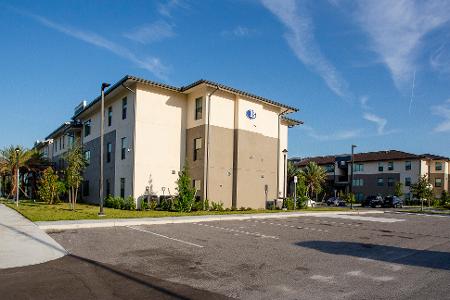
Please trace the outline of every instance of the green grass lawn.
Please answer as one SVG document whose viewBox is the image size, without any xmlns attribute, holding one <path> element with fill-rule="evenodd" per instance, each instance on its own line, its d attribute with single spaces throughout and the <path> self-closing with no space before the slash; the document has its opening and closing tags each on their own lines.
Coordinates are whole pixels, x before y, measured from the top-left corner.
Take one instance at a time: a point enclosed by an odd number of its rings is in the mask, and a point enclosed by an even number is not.
<svg viewBox="0 0 450 300">
<path fill-rule="evenodd" d="M 4 200 L 0 200 L 0 202 L 17 211 L 27 218 L 32 221 L 46 221 L 69 220 L 94 219 L 109 219 L 118 218 L 165 217 L 191 216 L 204 215 L 242 214 L 261 213 L 271 213 L 284 212 L 281 210 L 259 210 L 237 211 L 199 211 L 187 213 L 162 211 L 131 211 L 107 208 L 103 208 L 106 216 L 98 218 L 99 206 L 95 205 L 81 204 L 77 204 L 75 212 L 71 210 L 68 203 L 63 203 L 52 205 L 40 202 L 26 201 L 20 201 L 19 207 L 16 207 L 14 202 Z M 330 211 L 345 211 L 350 209 L 344 208 L 333 208 L 325 207 L 323 208 L 311 208 L 297 211 L 311 212 Z"/>
</svg>

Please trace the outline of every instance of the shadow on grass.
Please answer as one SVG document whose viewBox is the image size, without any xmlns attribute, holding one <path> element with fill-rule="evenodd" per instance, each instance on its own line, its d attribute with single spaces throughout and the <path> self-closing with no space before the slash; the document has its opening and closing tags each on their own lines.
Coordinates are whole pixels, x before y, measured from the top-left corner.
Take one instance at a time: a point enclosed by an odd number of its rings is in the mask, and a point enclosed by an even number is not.
<svg viewBox="0 0 450 300">
<path fill-rule="evenodd" d="M 317 250 L 328 254 L 352 256 L 362 258 L 413 266 L 423 267 L 450 271 L 450 253 L 430 250 L 420 250 L 373 244 L 349 242 L 323 241 L 306 241 L 296 243 L 297 246 Z"/>
</svg>

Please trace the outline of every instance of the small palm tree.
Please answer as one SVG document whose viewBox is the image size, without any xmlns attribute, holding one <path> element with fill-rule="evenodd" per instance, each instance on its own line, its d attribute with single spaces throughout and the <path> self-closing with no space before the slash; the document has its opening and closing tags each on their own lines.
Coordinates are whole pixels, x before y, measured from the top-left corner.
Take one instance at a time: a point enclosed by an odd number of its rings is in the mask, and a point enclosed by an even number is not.
<svg viewBox="0 0 450 300">
<path fill-rule="evenodd" d="M 309 162 L 303 170 L 302 170 L 300 174 L 303 178 L 306 184 L 307 189 L 307 193 L 312 196 L 315 195 L 317 199 L 318 194 L 322 189 L 322 187 L 326 179 L 326 170 L 322 167 L 318 165 L 314 162 Z"/>
<path fill-rule="evenodd" d="M 33 149 L 27 149 L 21 146 L 10 146 L 0 150 L 0 176 L 11 176 L 11 188 L 9 196 L 12 196 L 16 193 L 18 185 L 17 182 L 17 169 L 19 169 L 19 173 L 22 172 L 32 172 L 40 170 L 45 163 L 45 161 L 42 156 L 42 154 Z M 25 193 L 24 189 L 21 191 Z"/>
</svg>

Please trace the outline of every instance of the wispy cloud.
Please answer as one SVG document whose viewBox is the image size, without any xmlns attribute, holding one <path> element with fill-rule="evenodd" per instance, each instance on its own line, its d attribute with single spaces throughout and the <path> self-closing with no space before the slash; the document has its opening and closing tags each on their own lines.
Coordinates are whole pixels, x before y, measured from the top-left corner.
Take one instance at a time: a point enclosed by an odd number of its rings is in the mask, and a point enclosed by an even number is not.
<svg viewBox="0 0 450 300">
<path fill-rule="evenodd" d="M 368 121 L 375 123 L 377 127 L 377 133 L 378 135 L 382 135 L 385 134 L 385 128 L 387 124 L 387 120 L 386 119 L 376 115 L 372 113 L 366 113 L 368 112 L 364 113 L 363 118 L 367 120 Z"/>
<path fill-rule="evenodd" d="M 169 1 L 159 3 L 157 7 L 158 13 L 162 16 L 166 17 L 171 18 L 173 10 L 177 9 L 178 8 L 183 8 L 185 9 L 189 6 L 184 2 L 186 1 L 178 0 L 167 0 Z"/>
<path fill-rule="evenodd" d="M 433 114 L 439 116 L 443 118 L 443 121 L 434 128 L 435 133 L 436 132 L 450 132 L 450 99 L 449 99 L 440 105 L 436 105 L 431 107 L 431 110 Z"/>
<path fill-rule="evenodd" d="M 146 44 L 154 42 L 173 37 L 175 33 L 173 29 L 173 25 L 161 20 L 150 24 L 145 24 L 136 28 L 129 32 L 124 34 L 125 37 L 129 39 L 142 44 Z"/>
<path fill-rule="evenodd" d="M 450 73 L 450 46 L 448 42 L 445 42 L 439 47 L 434 51 L 430 57 L 430 64 L 432 68 L 436 71 L 443 73 Z"/>
<path fill-rule="evenodd" d="M 327 134 L 323 134 L 318 132 L 313 128 L 307 125 L 303 125 L 299 128 L 307 132 L 308 136 L 320 141 L 332 141 L 345 140 L 355 138 L 360 136 L 362 132 L 362 129 L 338 130 L 340 131 L 331 132 Z"/>
<path fill-rule="evenodd" d="M 395 84 L 398 89 L 403 89 L 406 84 L 411 84 L 414 71 L 417 67 L 417 57 L 423 45 L 423 39 L 425 35 L 447 22 L 450 18 L 450 2 L 445 0 L 439 1 L 380 0 L 374 1 L 358 1 L 358 8 L 356 14 L 358 20 L 362 27 L 370 36 L 372 43 L 373 49 L 379 56 L 381 60 L 388 68 Z"/>
<path fill-rule="evenodd" d="M 224 37 L 231 38 L 241 38 L 253 36 L 258 34 L 259 33 L 257 30 L 253 29 L 243 26 L 240 25 L 230 30 L 223 30 L 220 34 Z"/>
<path fill-rule="evenodd" d="M 157 57 L 144 57 L 138 56 L 129 49 L 111 41 L 93 32 L 85 31 L 58 23 L 41 16 L 27 12 L 15 10 L 21 14 L 26 16 L 36 21 L 44 26 L 62 33 L 87 43 L 106 50 L 113 53 L 118 56 L 131 61 L 139 67 L 147 70 L 151 72 L 156 76 L 162 79 L 166 78 L 168 69 L 161 62 Z"/>
<path fill-rule="evenodd" d="M 360 104 L 362 109 L 367 110 L 372 108 L 368 105 L 369 96 L 368 98 L 368 96 L 362 96 L 359 98 Z"/>
<path fill-rule="evenodd" d="M 315 72 L 320 75 L 329 88 L 337 95 L 343 98 L 349 98 L 350 94 L 348 90 L 348 85 L 336 69 L 326 58 L 322 53 L 314 37 L 314 30 L 312 21 L 305 6 L 299 7 L 297 2 L 293 0 L 278 1 L 274 0 L 262 0 L 262 4 L 278 18 L 282 24 L 286 27 L 287 31 L 284 36 L 291 49 L 300 61 Z"/>
</svg>

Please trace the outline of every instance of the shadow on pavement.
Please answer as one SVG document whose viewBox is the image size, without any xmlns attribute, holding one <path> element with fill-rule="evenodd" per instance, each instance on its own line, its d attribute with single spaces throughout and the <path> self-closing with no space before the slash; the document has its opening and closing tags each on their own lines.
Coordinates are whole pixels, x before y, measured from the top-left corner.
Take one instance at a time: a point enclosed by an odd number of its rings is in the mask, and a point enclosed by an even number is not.
<svg viewBox="0 0 450 300">
<path fill-rule="evenodd" d="M 96 261 L 68 253 L 62 249 L 54 245 L 11 226 L 0 224 L 5 227 L 21 235 L 39 242 L 46 246 L 62 252 L 67 255 L 61 258 L 40 264 L 23 267 L 0 269 L 0 295 L 2 300 L 11 299 L 230 299 L 222 295 L 171 282 L 154 277 L 136 273 Z"/>
<path fill-rule="evenodd" d="M 342 255 L 351 256 L 406 265 L 445 270 L 450 270 L 450 253 L 448 252 L 433 251 L 429 250 L 420 250 L 381 245 L 363 243 L 347 242 L 325 241 L 307 241 L 295 243 L 295 245 L 306 248 L 314 249 L 326 253 L 337 255 Z"/>
</svg>

